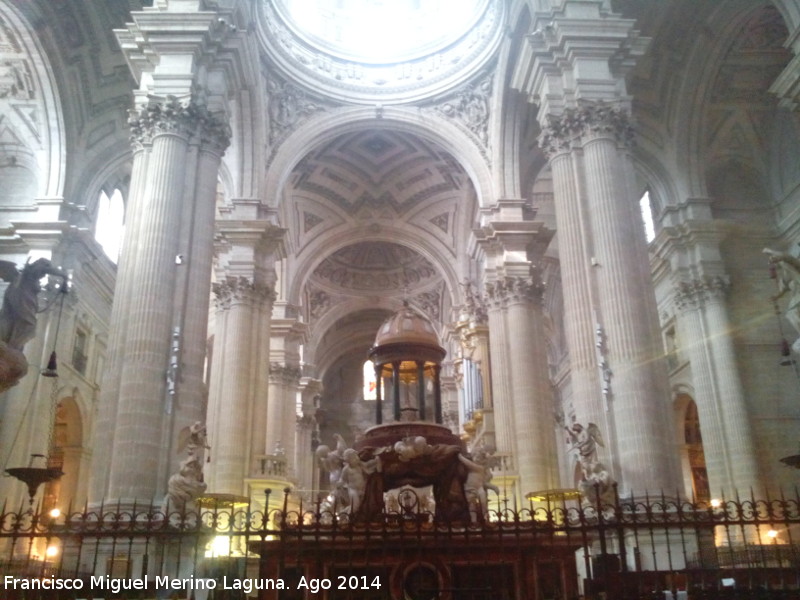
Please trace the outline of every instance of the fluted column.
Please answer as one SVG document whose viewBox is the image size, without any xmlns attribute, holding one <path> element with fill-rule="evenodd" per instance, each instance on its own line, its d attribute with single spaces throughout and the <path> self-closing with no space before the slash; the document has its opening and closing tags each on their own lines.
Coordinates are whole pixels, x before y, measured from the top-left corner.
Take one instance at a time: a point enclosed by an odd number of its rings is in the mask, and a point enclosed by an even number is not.
<svg viewBox="0 0 800 600">
<path fill-rule="evenodd" d="M 274 454 L 277 449 L 281 449 L 292 463 L 288 467 L 294 468 L 293 460 L 295 449 L 296 423 L 297 414 L 296 409 L 296 398 L 301 375 L 300 367 L 273 362 L 269 366 L 269 395 L 266 428 L 266 454 Z"/>
<path fill-rule="evenodd" d="M 178 440 L 182 428 L 191 423 L 206 420 L 206 385 L 204 378 L 208 328 L 210 275 L 213 263 L 214 245 L 208 241 L 214 239 L 214 228 L 218 175 L 221 158 L 227 141 L 227 128 L 209 127 L 204 130 L 197 151 L 197 165 L 194 184 L 193 219 L 186 242 L 186 254 L 179 259 L 185 272 L 183 300 L 179 308 L 178 353 L 180 366 L 174 391 L 176 417 L 170 436 L 170 440 Z M 167 471 L 172 474 L 177 469 L 178 453 L 173 453 L 175 463 Z"/>
<path fill-rule="evenodd" d="M 522 493 L 556 487 L 556 464 L 552 446 L 552 390 L 549 378 L 543 320 L 542 303 L 543 284 L 537 278 L 507 277 L 487 285 L 487 294 L 493 304 L 502 304 L 505 308 L 505 327 L 508 350 L 508 366 L 503 375 L 509 379 L 510 394 L 507 398 L 513 415 L 512 433 L 516 442 L 515 455 Z"/>
<path fill-rule="evenodd" d="M 184 291 L 177 287 L 176 257 L 180 253 L 180 234 L 185 204 L 186 171 L 190 156 L 189 146 L 195 136 L 203 137 L 209 125 L 224 132 L 223 149 L 227 142 L 226 127 L 203 107 L 192 103 L 184 104 L 173 98 L 162 103 L 154 101 L 142 108 L 131 123 L 134 135 L 149 141 L 151 148 L 145 176 L 138 180 L 144 185 L 144 191 L 132 190 L 132 198 L 142 194 L 128 213 L 128 221 L 136 224 L 138 248 L 135 264 L 121 275 L 129 281 L 117 282 L 127 294 L 123 309 L 116 312 L 117 321 L 111 323 L 111 331 L 125 329 L 115 334 L 116 344 L 124 344 L 113 349 L 112 354 L 120 352 L 115 372 L 109 374 L 112 389 L 118 379 L 119 385 L 107 494 L 109 498 L 149 500 L 163 491 L 164 482 L 159 480 L 169 459 L 162 445 L 171 428 L 172 399 L 168 397 L 167 377 L 175 327 L 180 327 L 180 318 L 175 308 L 185 302 Z M 213 198 L 199 197 L 188 212 L 192 217 L 191 234 L 197 245 L 210 245 L 212 240 L 209 230 L 200 220 L 208 220 L 208 211 L 196 210 L 206 202 L 213 202 Z M 185 367 L 202 370 L 202 352 L 192 360 L 199 360 L 200 365 L 190 365 L 184 355 Z"/>
<path fill-rule="evenodd" d="M 735 487 L 740 494 L 745 495 L 752 489 L 757 497 L 761 497 L 759 471 L 746 402 L 737 364 L 732 336 L 732 328 L 725 300 L 728 285 L 713 285 L 708 291 L 705 315 L 708 331 L 716 333 L 710 338 L 720 397 L 725 399 L 721 412 L 721 418 L 724 428 L 724 438 L 727 444 L 727 454 L 731 470 L 731 477 Z"/>
<path fill-rule="evenodd" d="M 598 375 L 595 342 L 596 319 L 592 309 L 593 301 L 586 265 L 592 261 L 586 245 L 584 218 L 584 208 L 579 191 L 583 189 L 582 182 L 575 177 L 576 159 L 570 154 L 568 145 L 553 145 L 550 164 L 553 176 L 554 196 L 558 200 L 555 204 L 559 241 L 559 256 L 564 303 L 564 329 L 569 352 L 571 397 L 576 414 L 582 420 L 595 423 L 606 429 L 605 405 L 601 391 L 602 387 Z"/>
<path fill-rule="evenodd" d="M 702 313 L 703 303 L 703 295 L 691 282 L 684 282 L 675 287 L 675 303 L 677 310 L 676 324 L 682 347 L 691 365 L 694 390 L 694 400 L 697 406 L 703 442 L 703 447 L 710 490 L 713 496 L 720 497 L 724 491 L 730 493 L 732 486 L 730 473 L 726 465 L 724 431 L 720 417 L 720 408 L 717 403 L 713 367 L 710 360 L 709 333 L 706 329 Z"/>
<path fill-rule="evenodd" d="M 490 293 L 487 285 L 487 321 L 490 333 L 489 346 L 491 359 L 493 407 L 496 449 L 499 454 L 508 454 L 516 456 L 516 436 L 514 432 L 514 417 L 513 410 L 510 400 L 512 393 L 512 385 L 509 373 L 506 368 L 510 363 L 511 358 L 507 341 L 509 336 L 506 326 L 505 311 L 505 299 L 503 295 Z M 514 466 L 518 465 L 515 459 Z"/>
<path fill-rule="evenodd" d="M 248 474 L 251 425 L 254 418 L 255 393 L 254 378 L 258 366 L 253 359 L 257 356 L 253 349 L 257 346 L 260 333 L 269 329 L 262 321 L 269 318 L 269 309 L 275 293 L 268 287 L 243 277 L 232 277 L 213 286 L 217 310 L 214 342 L 214 364 L 209 412 L 209 438 L 212 445 L 212 460 L 208 469 L 209 490 L 218 493 L 241 494 L 245 491 L 244 480 Z"/>
<path fill-rule="evenodd" d="M 679 310 L 678 324 L 691 365 L 707 470 L 712 495 L 719 497 L 724 494 L 730 497 L 735 491 L 746 495 L 750 489 L 758 490 L 760 486 L 751 429 L 741 383 L 738 373 L 725 298 L 729 284 L 724 276 L 716 276 L 681 281 L 676 287 L 676 304 Z"/>
<path fill-rule="evenodd" d="M 315 458 L 314 451 L 319 441 L 314 439 L 318 431 L 318 424 L 316 420 L 316 413 L 319 406 L 321 395 L 323 389 L 321 380 L 310 377 L 302 377 L 300 381 L 300 387 L 302 402 L 302 415 L 297 417 L 297 435 L 294 456 L 295 474 L 297 482 L 301 489 L 308 490 L 315 489 L 314 474 L 314 466 Z"/>
<path fill-rule="evenodd" d="M 139 135 L 133 137 L 134 150 L 129 197 L 127 203 L 128 218 L 125 239 L 120 252 L 110 323 L 105 373 L 102 377 L 99 399 L 93 451 L 97 457 L 111 457 L 117 412 L 121 368 L 127 331 L 124 327 L 132 296 L 131 289 L 135 284 L 136 279 L 133 273 L 136 267 L 139 250 L 139 219 L 130 219 L 130 215 L 140 214 L 143 210 L 140 204 L 144 193 L 151 147 L 149 136 Z M 108 487 L 110 461 L 100 458 L 94 461 L 89 486 L 89 501 L 98 501 L 104 498 Z"/>
<path fill-rule="evenodd" d="M 560 243 L 566 254 L 562 259 L 566 323 L 574 315 L 578 321 L 567 329 L 571 361 L 583 368 L 574 395 L 578 419 L 598 423 L 609 441 L 614 474 L 626 493 L 676 489 L 677 467 L 669 429 L 662 426 L 669 418 L 667 375 L 656 329 L 657 317 L 643 228 L 633 192 L 632 171 L 627 150 L 633 134 L 626 111 L 600 102 L 586 103 L 575 109 L 566 109 L 559 115 L 549 115 L 540 142 L 552 159 Z M 596 363 L 598 346 L 602 351 L 603 382 L 597 377 L 595 390 L 581 389 L 592 381 L 586 369 L 590 353 Z M 586 322 L 590 317 L 594 321 L 593 336 Z M 602 420 L 601 405 L 611 418 Z M 605 402 L 597 403 L 599 391 Z M 584 401 L 586 414 L 578 407 Z M 587 392 L 586 400 L 578 397 Z"/>
</svg>

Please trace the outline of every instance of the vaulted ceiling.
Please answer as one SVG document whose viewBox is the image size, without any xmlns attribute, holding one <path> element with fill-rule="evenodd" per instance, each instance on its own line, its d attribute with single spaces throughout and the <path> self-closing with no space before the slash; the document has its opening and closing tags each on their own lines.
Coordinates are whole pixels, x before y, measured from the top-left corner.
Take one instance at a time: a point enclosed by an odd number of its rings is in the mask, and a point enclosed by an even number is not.
<svg viewBox="0 0 800 600">
<path fill-rule="evenodd" d="M 363 207 L 390 208 L 399 216 L 422 203 L 434 200 L 441 195 L 457 193 L 465 187 L 467 176 L 452 156 L 416 136 L 396 131 L 376 130 L 344 135 L 307 155 L 296 167 L 293 174 L 293 189 L 324 199 L 353 216 Z"/>
</svg>

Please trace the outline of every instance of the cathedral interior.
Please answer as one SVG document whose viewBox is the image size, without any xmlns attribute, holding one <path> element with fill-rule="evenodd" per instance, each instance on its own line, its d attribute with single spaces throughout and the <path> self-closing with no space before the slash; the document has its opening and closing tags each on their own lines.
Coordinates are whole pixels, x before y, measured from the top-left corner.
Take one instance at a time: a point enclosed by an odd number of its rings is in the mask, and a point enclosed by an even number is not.
<svg viewBox="0 0 800 600">
<path fill-rule="evenodd" d="M 515 504 L 572 490 L 601 473 L 624 499 L 658 495 L 707 502 L 717 498 L 776 496 L 796 488 L 800 434 L 800 57 L 800 0 L 179 0 L 0 0 L 0 257 L 22 273 L 25 265 L 44 257 L 65 274 L 41 280 L 34 336 L 22 348 L 29 370 L 0 396 L 1 469 L 38 465 L 64 472 L 33 492 L 41 507 L 160 505 L 196 425 L 203 426 L 202 493 L 260 504 L 267 490 L 287 490 L 309 503 L 328 490 L 328 475 L 318 449 L 361 446 L 375 426 L 414 422 L 447 428 L 464 453 L 490 461 L 488 504 Z M 434 359 L 375 358 L 391 322 L 434 347 Z M 2 477 L 0 495 L 12 507 L 26 504 L 29 490 L 13 477 Z"/>
</svg>

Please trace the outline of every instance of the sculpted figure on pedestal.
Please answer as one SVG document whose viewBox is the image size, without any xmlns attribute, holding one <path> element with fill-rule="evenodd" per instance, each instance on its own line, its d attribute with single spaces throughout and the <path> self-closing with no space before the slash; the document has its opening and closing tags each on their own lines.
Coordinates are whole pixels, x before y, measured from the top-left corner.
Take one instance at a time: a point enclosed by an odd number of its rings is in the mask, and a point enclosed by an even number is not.
<svg viewBox="0 0 800 600">
<path fill-rule="evenodd" d="M 776 267 L 778 292 L 770 298 L 775 302 L 788 295 L 789 297 L 785 313 L 786 318 L 795 330 L 795 335 L 800 336 L 800 259 L 790 254 L 773 250 L 766 247 L 763 252 L 768 255 L 770 264 Z M 800 337 L 796 337 L 791 347 L 796 353 L 800 353 Z"/>
<path fill-rule="evenodd" d="M 607 509 L 616 505 L 616 497 L 614 489 L 614 481 L 603 464 L 599 462 L 595 462 L 589 466 L 588 471 L 584 471 L 584 479 L 578 484 L 578 488 L 581 494 L 581 504 L 584 509 L 590 508 L 595 509 Z"/>
<path fill-rule="evenodd" d="M 341 472 L 341 482 L 346 494 L 347 504 L 346 511 L 351 515 L 357 515 L 366 492 L 367 480 L 370 474 L 380 470 L 380 458 L 376 457 L 365 462 L 361 460 L 356 450 L 349 448 L 344 451 L 343 457 L 345 463 Z"/>
<path fill-rule="evenodd" d="M 206 434 L 206 427 L 204 423 L 198 421 L 182 431 L 178 443 L 178 452 L 186 451 L 186 457 L 181 461 L 178 472 L 172 475 L 168 481 L 167 492 L 162 505 L 162 511 L 167 517 L 171 513 L 185 518 L 186 513 L 191 512 L 197 509 L 194 501 L 205 492 L 207 485 L 204 481 L 203 470 L 203 455 L 206 450 L 210 450 Z"/>
<path fill-rule="evenodd" d="M 189 457 L 181 461 L 179 471 L 171 476 L 168 481 L 168 489 L 162 507 L 162 511 L 165 516 L 171 515 L 182 518 L 188 513 L 197 509 L 194 502 L 206 489 L 206 484 L 203 480 L 202 465 L 195 457 Z"/>
<path fill-rule="evenodd" d="M 589 423 L 585 429 L 580 423 L 574 423 L 571 428 L 565 427 L 573 450 L 577 452 L 577 460 L 582 472 L 582 477 L 577 486 L 581 494 L 581 503 L 584 509 L 598 510 L 606 507 L 615 505 L 616 501 L 614 486 L 614 481 L 605 465 L 598 458 L 598 447 L 605 447 L 597 424 Z"/>
<path fill-rule="evenodd" d="M 185 449 L 189 458 L 195 457 L 201 464 L 203 455 L 205 450 L 210 450 L 211 448 L 207 440 L 207 431 L 204 423 L 198 421 L 185 430 L 178 444 L 178 452 L 182 452 Z"/>
<path fill-rule="evenodd" d="M 321 505 L 321 512 L 332 512 L 343 506 L 348 505 L 347 495 L 343 487 L 341 479 L 342 472 L 344 465 L 344 453 L 347 448 L 343 438 L 340 434 L 334 434 L 337 444 L 335 450 L 331 450 L 329 446 L 323 444 L 317 447 L 315 454 L 319 465 L 322 470 L 328 473 L 330 486 L 328 495 Z"/>
<path fill-rule="evenodd" d="M 577 459 L 584 473 L 584 478 L 589 467 L 598 461 L 597 446 L 604 447 L 603 439 L 596 424 L 590 422 L 585 429 L 580 423 L 574 423 L 571 428 L 565 427 L 566 432 L 568 433 L 573 450 L 577 451 Z"/>
<path fill-rule="evenodd" d="M 488 499 L 487 490 L 491 490 L 500 495 L 499 487 L 491 483 L 492 475 L 489 465 L 489 457 L 485 450 L 481 449 L 475 452 L 472 461 L 460 453 L 459 458 L 461 463 L 467 467 L 467 476 L 464 482 L 464 492 L 470 507 L 470 514 L 473 522 L 477 522 L 480 514 L 485 520 L 488 516 Z"/>
</svg>

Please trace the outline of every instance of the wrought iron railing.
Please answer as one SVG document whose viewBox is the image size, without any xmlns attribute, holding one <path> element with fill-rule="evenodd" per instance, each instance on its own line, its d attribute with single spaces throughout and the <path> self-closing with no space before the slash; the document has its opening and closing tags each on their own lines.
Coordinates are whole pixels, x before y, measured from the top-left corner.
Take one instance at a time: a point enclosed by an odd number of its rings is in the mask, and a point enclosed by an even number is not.
<svg viewBox="0 0 800 600">
<path fill-rule="evenodd" d="M 370 522 L 350 521 L 346 512 L 321 500 L 310 506 L 287 490 L 281 498 L 269 495 L 248 505 L 231 504 L 165 514 L 151 506 L 121 505 L 89 507 L 54 517 L 31 510 L 11 511 L 4 507 L 0 516 L 0 595 L 4 600 L 57 598 L 154 598 L 159 597 L 245 598 L 247 593 L 262 598 L 389 598 L 416 597 L 396 582 L 398 574 L 418 573 L 424 579 L 424 568 L 441 568 L 447 577 L 433 578 L 441 589 L 435 597 L 459 599 L 554 598 L 661 599 L 668 598 L 713 599 L 718 598 L 799 599 L 800 590 L 800 498 L 797 494 L 764 500 L 742 499 L 696 504 L 663 497 L 633 499 L 598 508 L 576 500 L 515 506 L 506 499 L 493 499 L 490 511 L 475 507 L 470 522 L 443 521 L 410 498 Z M 311 579 L 334 581 L 341 577 L 356 584 L 356 589 L 309 589 Z M 256 584 L 281 580 L 289 589 L 255 589 Z M 171 587 L 182 580 L 189 589 L 178 590 Z M 509 588 L 506 576 L 520 580 Z M 529 566 L 536 575 L 526 575 Z"/>
</svg>

